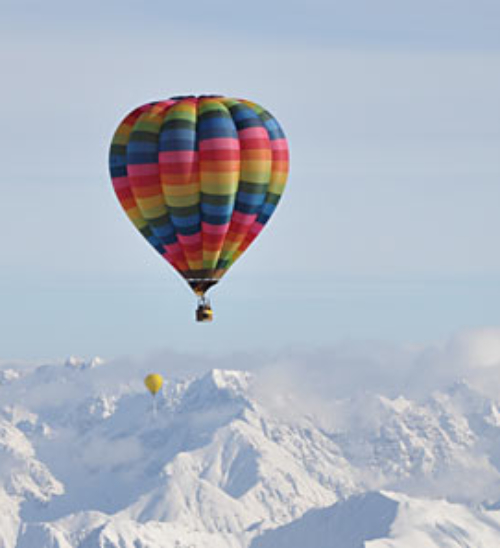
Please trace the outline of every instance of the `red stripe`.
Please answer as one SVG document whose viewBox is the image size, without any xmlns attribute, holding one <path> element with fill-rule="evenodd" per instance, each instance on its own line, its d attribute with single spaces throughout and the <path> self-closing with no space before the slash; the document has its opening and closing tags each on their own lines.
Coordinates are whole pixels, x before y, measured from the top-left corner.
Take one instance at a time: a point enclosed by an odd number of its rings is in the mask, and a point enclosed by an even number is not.
<svg viewBox="0 0 500 548">
<path fill-rule="evenodd" d="M 200 151 L 200 160 L 205 161 L 230 161 L 239 160 L 240 154 L 238 149 L 213 149 L 211 150 L 206 150 Z"/>
<path fill-rule="evenodd" d="M 158 188 L 158 193 L 161 193 L 161 186 L 159 177 L 159 173 L 158 175 L 144 176 L 140 176 L 136 177 L 131 175 L 129 178 L 132 188 L 137 187 L 152 187 L 156 185 Z"/>
<path fill-rule="evenodd" d="M 269 139 L 242 139 L 240 142 L 240 146 L 242 150 L 245 149 L 271 149 L 270 143 Z"/>
</svg>

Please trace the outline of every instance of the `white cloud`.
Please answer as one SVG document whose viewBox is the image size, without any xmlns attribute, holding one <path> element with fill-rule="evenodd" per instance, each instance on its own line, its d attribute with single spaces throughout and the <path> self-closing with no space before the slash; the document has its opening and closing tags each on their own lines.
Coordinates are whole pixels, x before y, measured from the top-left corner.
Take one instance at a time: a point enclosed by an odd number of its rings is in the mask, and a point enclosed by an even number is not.
<svg viewBox="0 0 500 548">
<path fill-rule="evenodd" d="M 22 393 L 12 392 L 3 396 L 13 403 L 21 396 L 35 406 L 70 400 L 76 400 L 81 384 L 92 385 L 98 393 L 117 392 L 135 393 L 143 390 L 142 380 L 149 372 L 160 372 L 167 382 L 173 378 L 191 378 L 213 369 L 231 369 L 252 371 L 255 375 L 255 389 L 259 396 L 269 401 L 276 397 L 298 396 L 302 407 L 341 398 L 349 398 L 365 393 L 376 393 L 393 398 L 402 395 L 424 399 L 435 390 L 463 379 L 492 394 L 498 389 L 500 395 L 500 327 L 493 326 L 463 330 L 454 334 L 444 341 L 424 345 L 352 340 L 313 349 L 298 346 L 285 348 L 273 353 L 263 351 L 204 355 L 200 352 L 181 353 L 168 350 L 151 353 L 142 357 L 119 357 L 92 369 L 74 370 L 60 366 L 41 368 L 35 383 L 22 387 Z M 16 363 L 4 362 L 2 369 L 17 369 Z"/>
<path fill-rule="evenodd" d="M 446 353 L 450 360 L 454 360 L 463 365 L 466 369 L 500 367 L 500 328 L 496 327 L 486 327 L 488 328 L 473 329 L 461 332 L 452 337 L 446 349 Z"/>
<path fill-rule="evenodd" d="M 268 401 L 272 400 L 275 386 L 281 386 L 280 394 L 287 391 L 305 406 L 317 407 L 340 398 L 348 398 L 365 393 L 376 393 L 386 395 L 392 398 L 403 395 L 419 399 L 428 397 L 433 391 L 443 388 L 461 380 L 466 380 L 477 388 L 497 398 L 500 394 L 500 327 L 486 327 L 460 331 L 445 341 L 429 345 L 405 345 L 371 342 L 358 342 L 352 341 L 315 351 L 299 350 L 287 353 L 277 360 L 258 363 L 258 393 Z M 288 402 L 280 402 L 286 407 Z"/>
<path fill-rule="evenodd" d="M 113 439 L 111 442 L 103 437 L 95 437 L 88 442 L 81 446 L 81 451 L 78 458 L 81 463 L 86 467 L 96 470 L 108 469 L 135 461 L 139 460 L 143 455 L 143 450 L 139 440 L 134 438 L 120 439 Z"/>
</svg>

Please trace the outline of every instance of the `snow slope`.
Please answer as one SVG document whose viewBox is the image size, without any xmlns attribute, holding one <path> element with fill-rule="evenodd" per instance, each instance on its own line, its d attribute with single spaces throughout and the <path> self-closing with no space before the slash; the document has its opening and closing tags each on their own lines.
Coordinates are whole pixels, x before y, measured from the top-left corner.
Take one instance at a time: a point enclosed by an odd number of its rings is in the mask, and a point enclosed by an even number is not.
<svg viewBox="0 0 500 548">
<path fill-rule="evenodd" d="M 86 361 L 73 358 L 61 365 L 0 366 L 0 548 L 281 548 L 333 548 L 419 548 L 443 546 L 500 547 L 500 514 L 494 503 L 500 499 L 500 413 L 497 403 L 461 381 L 421 401 L 370 394 L 332 402 L 333 422 L 306 410 L 289 394 L 275 386 L 273 404 L 261 392 L 253 376 L 243 371 L 215 370 L 191 379 L 170 380 L 158 398 L 156 413 L 137 373 L 97 359 Z"/>
<path fill-rule="evenodd" d="M 387 492 L 370 492 L 351 497 L 328 508 L 311 510 L 295 522 L 267 532 L 253 541 L 250 548 L 301 548 L 305 546 L 313 546 L 317 548 L 394 548 L 398 547 L 443 548 L 491 548 L 498 546 L 500 531 L 500 512 L 468 507 L 443 501 L 411 498 L 405 495 Z"/>
</svg>

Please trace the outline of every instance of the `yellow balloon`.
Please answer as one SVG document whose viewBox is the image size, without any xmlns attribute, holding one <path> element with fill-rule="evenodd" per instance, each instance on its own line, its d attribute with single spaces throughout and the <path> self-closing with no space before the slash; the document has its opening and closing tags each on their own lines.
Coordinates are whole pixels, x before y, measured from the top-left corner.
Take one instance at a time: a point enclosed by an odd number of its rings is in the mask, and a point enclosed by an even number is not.
<svg viewBox="0 0 500 548">
<path fill-rule="evenodd" d="M 145 385 L 152 395 L 156 395 L 156 394 L 161 388 L 163 384 L 163 378 L 160 374 L 154 373 L 146 376 L 144 380 Z"/>
</svg>

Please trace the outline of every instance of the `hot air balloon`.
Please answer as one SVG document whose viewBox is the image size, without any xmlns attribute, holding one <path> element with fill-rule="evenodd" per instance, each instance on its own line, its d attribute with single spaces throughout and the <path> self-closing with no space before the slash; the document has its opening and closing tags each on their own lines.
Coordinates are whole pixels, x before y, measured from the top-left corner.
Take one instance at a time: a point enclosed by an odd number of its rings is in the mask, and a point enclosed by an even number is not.
<svg viewBox="0 0 500 548">
<path fill-rule="evenodd" d="M 211 95 L 207 96 L 182 96 L 143 105 L 131 112 L 120 124 L 113 137 L 110 153 L 110 172 L 117 196 L 128 217 L 147 240 L 174 268 L 187 282 L 199 299 L 195 318 L 199 321 L 211 321 L 213 312 L 205 293 L 217 283 L 254 240 L 273 214 L 283 192 L 288 174 L 288 145 L 282 130 L 275 118 L 260 106 L 247 100 Z"/>
<path fill-rule="evenodd" d="M 153 396 L 155 396 L 161 388 L 163 384 L 163 377 L 159 374 L 153 373 L 146 376 L 144 380 L 144 384 Z"/>
</svg>

